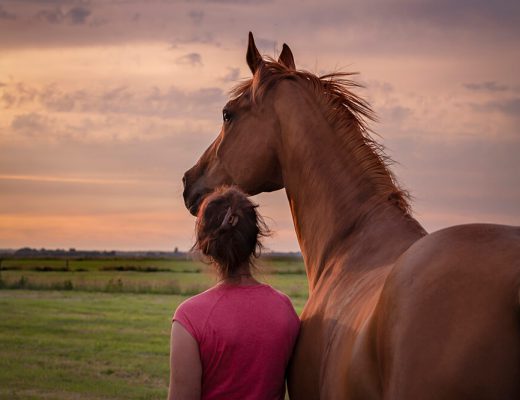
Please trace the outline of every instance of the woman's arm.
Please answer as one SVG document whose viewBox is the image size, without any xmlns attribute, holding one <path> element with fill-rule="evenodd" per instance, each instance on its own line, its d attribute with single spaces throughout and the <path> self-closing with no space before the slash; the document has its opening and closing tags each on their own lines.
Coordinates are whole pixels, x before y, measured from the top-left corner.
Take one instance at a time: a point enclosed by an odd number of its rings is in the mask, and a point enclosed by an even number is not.
<svg viewBox="0 0 520 400">
<path fill-rule="evenodd" d="M 201 394 L 201 382 L 202 370 L 198 345 L 196 341 L 188 331 L 178 322 L 174 321 L 172 325 L 170 347 L 170 382 L 168 400 L 200 400 Z"/>
</svg>

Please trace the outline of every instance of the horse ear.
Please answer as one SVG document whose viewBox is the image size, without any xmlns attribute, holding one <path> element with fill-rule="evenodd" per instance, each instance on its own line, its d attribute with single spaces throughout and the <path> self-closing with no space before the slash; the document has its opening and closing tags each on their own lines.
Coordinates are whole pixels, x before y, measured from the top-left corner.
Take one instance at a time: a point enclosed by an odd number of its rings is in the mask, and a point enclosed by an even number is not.
<svg viewBox="0 0 520 400">
<path fill-rule="evenodd" d="M 249 32 L 249 36 L 248 47 L 246 57 L 246 59 L 252 73 L 254 74 L 262 62 L 262 58 L 255 44 L 252 32 Z"/>
<path fill-rule="evenodd" d="M 287 44 L 284 43 L 283 46 L 281 53 L 279 57 L 278 62 L 284 65 L 289 69 L 295 70 L 296 69 L 294 59 L 292 52 Z"/>
</svg>

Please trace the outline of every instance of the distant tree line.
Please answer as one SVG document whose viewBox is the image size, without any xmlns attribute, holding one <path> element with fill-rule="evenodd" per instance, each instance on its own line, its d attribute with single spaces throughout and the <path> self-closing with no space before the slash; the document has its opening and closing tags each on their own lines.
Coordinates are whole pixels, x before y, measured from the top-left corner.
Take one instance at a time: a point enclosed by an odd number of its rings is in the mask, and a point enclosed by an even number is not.
<svg viewBox="0 0 520 400">
<path fill-rule="evenodd" d="M 71 248 L 67 250 L 63 249 L 47 249 L 43 248 L 39 249 L 26 247 L 15 250 L 0 250 L 0 256 L 5 258 L 26 259 L 98 259 L 129 258 L 178 259 L 186 258 L 190 255 L 185 252 L 181 252 L 176 249 L 170 252 L 164 251 L 124 251 L 106 250 L 102 251 L 98 250 L 78 250 Z"/>
<path fill-rule="evenodd" d="M 67 249 L 47 249 L 43 248 L 37 249 L 28 247 L 24 247 L 19 249 L 0 249 L 0 257 L 14 259 L 185 259 L 198 258 L 198 255 L 193 253 L 180 251 L 176 248 L 172 251 L 126 251 L 106 250 L 102 251 L 98 250 L 78 250 L 74 248 Z M 300 259 L 302 256 L 300 252 L 263 252 L 262 258 L 277 260 L 275 259 Z"/>
</svg>

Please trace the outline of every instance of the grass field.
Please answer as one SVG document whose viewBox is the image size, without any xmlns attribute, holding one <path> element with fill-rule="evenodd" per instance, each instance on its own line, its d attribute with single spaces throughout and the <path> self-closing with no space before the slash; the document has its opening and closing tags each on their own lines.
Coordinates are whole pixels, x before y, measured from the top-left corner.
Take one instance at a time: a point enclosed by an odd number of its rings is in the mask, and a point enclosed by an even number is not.
<svg viewBox="0 0 520 400">
<path fill-rule="evenodd" d="M 192 295 L 205 290 L 216 282 L 211 267 L 200 262 L 188 260 L 149 260 L 133 259 L 131 260 L 70 260 L 67 264 L 65 260 L 3 260 L 0 278 L 4 288 L 43 290 L 47 289 L 92 291 L 99 292 L 123 292 Z M 292 297 L 307 297 L 307 284 L 303 264 L 300 260 L 278 260 L 274 261 L 261 261 L 258 269 L 257 278 L 270 284 Z"/>
<path fill-rule="evenodd" d="M 170 319 L 178 304 L 190 295 L 214 284 L 215 280 L 204 264 L 188 261 L 148 260 L 88 260 L 76 263 L 69 261 L 68 270 L 55 270 L 63 267 L 63 260 L 15 260 L 10 264 L 4 260 L 1 275 L 4 287 L 0 292 L 0 399 L 162 399 L 166 397 L 168 382 L 168 359 Z M 291 262 L 272 262 L 262 268 L 258 277 L 290 295 L 296 308 L 300 313 L 306 299 L 307 284 L 299 263 Z M 33 289 L 10 290 L 5 288 L 20 282 L 24 276 L 25 286 Z M 71 281 L 71 286 L 60 288 L 65 290 L 50 290 L 54 285 L 67 280 Z M 138 267 L 164 268 L 161 272 L 142 272 Z M 113 268 L 118 266 L 137 267 L 130 270 L 121 271 Z M 166 291 L 173 282 L 177 285 L 175 290 Z M 108 284 L 120 280 L 120 286 Z M 36 270 L 45 266 L 50 268 Z"/>
</svg>

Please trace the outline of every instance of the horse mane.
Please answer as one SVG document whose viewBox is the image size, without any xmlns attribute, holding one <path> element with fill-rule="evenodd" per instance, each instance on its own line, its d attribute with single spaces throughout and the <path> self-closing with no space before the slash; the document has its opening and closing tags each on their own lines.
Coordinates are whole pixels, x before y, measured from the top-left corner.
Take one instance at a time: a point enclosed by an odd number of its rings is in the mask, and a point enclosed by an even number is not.
<svg viewBox="0 0 520 400">
<path fill-rule="evenodd" d="M 408 192 L 401 188 L 394 175 L 389 168 L 394 162 L 385 152 L 384 146 L 376 142 L 372 137 L 373 130 L 369 126 L 369 121 L 377 121 L 376 115 L 367 101 L 356 94 L 351 90 L 364 87 L 350 78 L 358 73 L 346 72 L 336 72 L 319 76 L 307 71 L 290 69 L 271 58 L 267 58 L 259 67 L 253 77 L 240 83 L 230 91 L 233 98 L 248 96 L 253 103 L 259 101 L 271 87 L 281 80 L 290 79 L 305 83 L 309 86 L 324 109 L 326 118 L 330 125 L 343 134 L 343 144 L 348 154 L 358 162 L 364 175 L 374 184 L 380 197 L 396 206 L 407 215 L 410 215 L 410 196 Z"/>
</svg>

